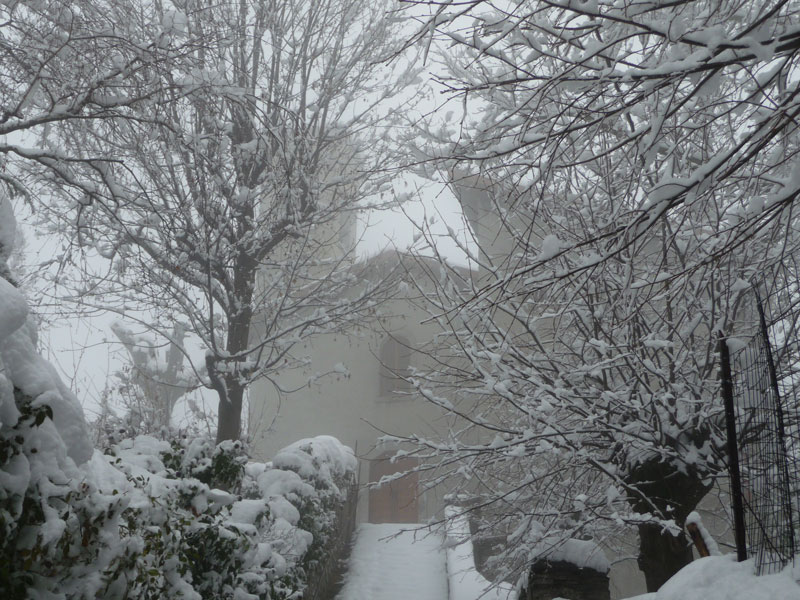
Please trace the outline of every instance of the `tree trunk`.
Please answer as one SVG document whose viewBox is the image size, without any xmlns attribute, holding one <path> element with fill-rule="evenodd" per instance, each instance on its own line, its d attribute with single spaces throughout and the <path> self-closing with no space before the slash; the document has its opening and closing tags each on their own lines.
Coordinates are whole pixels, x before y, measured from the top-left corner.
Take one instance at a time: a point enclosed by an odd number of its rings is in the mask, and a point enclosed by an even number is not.
<svg viewBox="0 0 800 600">
<path fill-rule="evenodd" d="M 693 560 L 692 550 L 687 538 L 683 533 L 676 537 L 665 531 L 660 525 L 643 524 L 638 527 L 640 540 L 638 565 L 645 577 L 648 592 L 655 592 L 669 579 L 682 568 Z"/>
<path fill-rule="evenodd" d="M 644 515 L 653 515 L 673 520 L 678 527 L 683 528 L 686 519 L 711 488 L 711 479 L 707 473 L 699 473 L 691 466 L 684 465 L 682 469 L 672 462 L 656 458 L 638 464 L 629 474 L 625 481 L 640 491 L 628 499 L 635 512 Z M 669 578 L 694 559 L 688 538 L 681 532 L 677 537 L 665 531 L 661 525 L 652 523 L 638 525 L 640 540 L 638 564 L 645 577 L 648 592 L 656 592 Z"/>
<path fill-rule="evenodd" d="M 255 284 L 256 262 L 244 252 L 240 252 L 237 257 L 234 273 L 234 291 L 232 305 L 238 307 L 229 317 L 226 351 L 229 357 L 239 356 L 248 348 L 253 312 L 251 306 Z M 242 364 L 228 362 L 224 377 L 224 390 L 218 391 L 220 398 L 218 417 L 217 444 L 226 440 L 238 440 L 241 434 L 242 407 L 247 378 L 235 368 L 231 373 L 230 366 Z M 242 231 L 249 232 L 249 221 L 252 217 L 252 212 L 247 212 L 240 228 Z"/>
<path fill-rule="evenodd" d="M 228 440 L 236 440 L 240 438 L 241 430 L 241 415 L 244 391 L 244 387 L 226 377 L 226 381 L 227 401 L 220 396 L 218 415 L 218 425 L 216 443 L 218 444 L 223 441 Z"/>
</svg>

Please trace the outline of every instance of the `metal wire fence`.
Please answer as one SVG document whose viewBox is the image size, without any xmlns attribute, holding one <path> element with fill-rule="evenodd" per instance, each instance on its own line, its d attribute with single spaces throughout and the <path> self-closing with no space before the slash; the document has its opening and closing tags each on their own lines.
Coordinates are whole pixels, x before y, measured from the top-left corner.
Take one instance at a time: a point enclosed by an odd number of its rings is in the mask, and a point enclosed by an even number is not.
<svg viewBox="0 0 800 600">
<path fill-rule="evenodd" d="M 746 345 L 731 354 L 732 411 L 738 460 L 730 460 L 733 468 L 738 461 L 738 484 L 733 473 L 731 478 L 734 497 L 734 511 L 739 510 L 744 531 L 736 533 L 740 559 L 745 551 L 748 558 L 754 558 L 758 574 L 776 572 L 793 560 L 798 549 L 800 484 L 800 396 L 800 292 L 796 270 L 783 266 L 767 281 L 760 283 L 754 293 L 755 315 L 758 320 L 758 331 Z"/>
</svg>

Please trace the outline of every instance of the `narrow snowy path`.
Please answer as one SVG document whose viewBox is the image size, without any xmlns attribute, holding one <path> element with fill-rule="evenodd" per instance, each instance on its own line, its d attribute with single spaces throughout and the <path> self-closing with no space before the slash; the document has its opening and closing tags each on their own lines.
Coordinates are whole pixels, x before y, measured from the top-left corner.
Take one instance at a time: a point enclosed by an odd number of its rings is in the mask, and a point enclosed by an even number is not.
<svg viewBox="0 0 800 600">
<path fill-rule="evenodd" d="M 448 600 L 448 590 L 445 554 L 440 536 L 412 530 L 418 527 L 412 524 L 361 524 L 358 528 L 343 587 L 336 600 Z"/>
</svg>

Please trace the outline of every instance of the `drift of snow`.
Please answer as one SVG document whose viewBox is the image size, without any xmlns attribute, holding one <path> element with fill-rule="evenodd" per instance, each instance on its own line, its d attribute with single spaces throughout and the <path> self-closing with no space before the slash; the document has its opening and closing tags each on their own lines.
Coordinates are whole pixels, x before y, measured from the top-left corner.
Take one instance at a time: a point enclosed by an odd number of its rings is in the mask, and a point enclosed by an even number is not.
<svg viewBox="0 0 800 600">
<path fill-rule="evenodd" d="M 789 568 L 778 574 L 757 576 L 753 574 L 753 561 L 736 562 L 733 555 L 705 557 L 694 561 L 685 567 L 664 584 L 658 592 L 638 596 L 629 600 L 800 600 L 800 586 L 795 582 Z"/>
<path fill-rule="evenodd" d="M 444 553 L 439 536 L 421 531 L 408 530 L 424 526 L 409 524 L 363 524 L 358 527 L 343 587 L 335 600 L 448 600 L 447 576 Z"/>
</svg>

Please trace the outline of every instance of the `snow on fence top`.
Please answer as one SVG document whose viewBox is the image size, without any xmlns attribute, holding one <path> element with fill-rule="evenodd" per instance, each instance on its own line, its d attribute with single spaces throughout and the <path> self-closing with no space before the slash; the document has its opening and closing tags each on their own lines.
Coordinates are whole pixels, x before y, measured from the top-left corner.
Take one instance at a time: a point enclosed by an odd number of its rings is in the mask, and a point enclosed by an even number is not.
<svg viewBox="0 0 800 600">
<path fill-rule="evenodd" d="M 545 538 L 533 549 L 534 560 L 546 560 L 550 562 L 564 562 L 574 565 L 579 568 L 587 568 L 606 574 L 610 569 L 610 564 L 603 551 L 597 544 L 591 541 L 575 539 L 559 540 Z"/>
<path fill-rule="evenodd" d="M 696 526 L 711 556 L 718 556 L 722 554 L 715 540 L 703 525 L 701 517 L 698 512 L 692 511 L 686 518 L 685 523 L 688 527 L 691 523 Z"/>
</svg>

